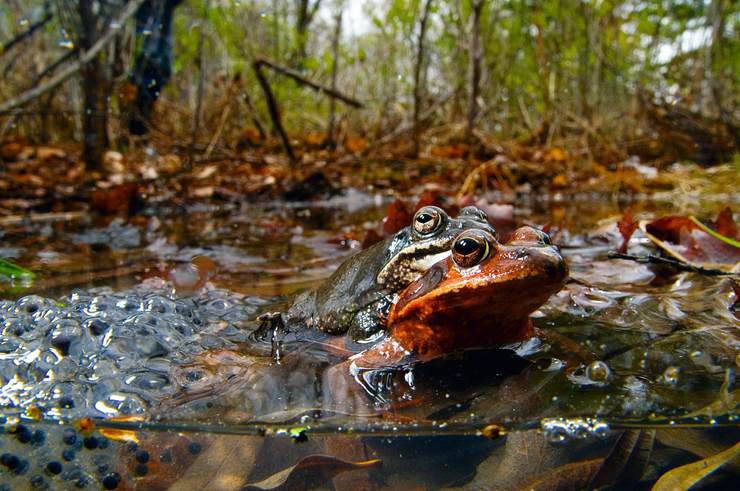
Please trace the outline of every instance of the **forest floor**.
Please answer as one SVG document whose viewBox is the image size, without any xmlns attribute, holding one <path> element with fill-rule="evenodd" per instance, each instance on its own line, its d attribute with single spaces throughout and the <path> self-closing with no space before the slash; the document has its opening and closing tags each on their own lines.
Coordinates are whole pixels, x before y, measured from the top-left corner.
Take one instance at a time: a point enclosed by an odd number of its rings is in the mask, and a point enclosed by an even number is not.
<svg viewBox="0 0 740 491">
<path fill-rule="evenodd" d="M 329 150 L 307 141 L 296 147 L 298 163 L 291 164 L 276 144 L 252 146 L 238 152 L 217 148 L 207 148 L 196 154 L 172 146 L 165 150 L 142 145 L 124 154 L 108 151 L 99 169 L 86 169 L 78 148 L 72 145 L 32 145 L 20 141 L 5 143 L 0 149 L 0 221 L 6 222 L 30 213 L 58 213 L 95 211 L 104 215 L 131 214 L 148 205 L 164 204 L 179 205 L 200 201 L 233 202 L 279 199 L 290 201 L 321 199 L 351 188 L 404 196 L 431 193 L 443 201 L 459 204 L 494 189 L 509 202 L 520 194 L 563 195 L 594 193 L 639 198 L 660 193 L 685 197 L 698 188 L 705 195 L 730 189 L 740 170 L 738 154 L 728 163 L 707 167 L 663 158 L 644 162 L 638 157 L 630 157 L 618 162 L 602 163 L 557 146 L 543 147 L 514 143 L 489 145 L 468 155 L 467 147 L 459 144 L 429 145 L 423 148 L 418 158 L 404 157 L 404 149 L 365 152 L 367 142 L 346 140 L 343 151 Z"/>
</svg>

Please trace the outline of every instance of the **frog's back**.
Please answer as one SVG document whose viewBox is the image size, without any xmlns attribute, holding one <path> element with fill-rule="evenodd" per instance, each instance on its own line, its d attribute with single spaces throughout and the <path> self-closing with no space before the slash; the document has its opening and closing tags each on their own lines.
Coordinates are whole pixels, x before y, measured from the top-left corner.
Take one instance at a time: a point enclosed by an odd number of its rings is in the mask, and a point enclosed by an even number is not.
<svg viewBox="0 0 740 491">
<path fill-rule="evenodd" d="M 332 334 L 343 334 L 349 329 L 352 319 L 357 312 L 390 293 L 381 285 L 377 283 L 377 276 L 387 261 L 390 246 L 395 237 L 391 237 L 374 245 L 341 264 L 337 270 L 316 290 L 302 294 L 293 304 L 287 313 L 288 325 L 300 324 Z"/>
</svg>

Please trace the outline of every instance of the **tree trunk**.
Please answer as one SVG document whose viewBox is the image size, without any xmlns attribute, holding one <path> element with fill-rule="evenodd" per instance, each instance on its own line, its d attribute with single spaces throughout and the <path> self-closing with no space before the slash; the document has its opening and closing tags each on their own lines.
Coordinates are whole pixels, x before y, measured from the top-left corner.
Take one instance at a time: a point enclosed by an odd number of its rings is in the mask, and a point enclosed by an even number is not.
<svg viewBox="0 0 740 491">
<path fill-rule="evenodd" d="M 716 66 L 719 65 L 716 59 L 721 48 L 725 21 L 725 12 L 723 0 L 712 0 L 707 12 L 707 27 L 711 34 L 709 41 L 705 47 L 704 60 L 704 81 L 702 89 L 702 103 L 704 115 L 710 115 L 715 116 L 722 113 L 723 107 L 723 103 L 718 81 Z"/>
<path fill-rule="evenodd" d="M 302 68 L 304 62 L 307 55 L 307 43 L 308 29 L 319 8 L 321 0 L 316 0 L 312 5 L 309 0 L 297 0 L 296 25 L 296 47 L 293 58 L 293 65 L 298 69 Z"/>
<path fill-rule="evenodd" d="M 538 67 L 538 76 L 540 85 L 543 108 L 541 119 L 538 131 L 532 135 L 534 141 L 538 144 L 544 144 L 548 139 L 552 129 L 551 122 L 553 114 L 552 101 L 550 87 L 550 81 L 551 77 L 550 64 L 547 54 L 544 35 L 545 26 L 536 21 L 533 24 L 535 28 L 535 57 Z"/>
<path fill-rule="evenodd" d="M 108 145 L 107 125 L 108 107 L 108 96 L 110 92 L 110 81 L 108 71 L 103 56 L 99 53 L 88 63 L 81 68 L 83 96 L 83 156 L 86 166 L 90 170 L 99 168 Z M 83 51 L 91 49 L 100 35 L 97 16 L 93 11 L 93 3 L 86 0 L 79 0 L 78 7 L 81 23 L 79 34 L 79 43 Z"/>
<path fill-rule="evenodd" d="M 339 58 L 339 42 L 341 34 L 342 14 L 342 10 L 339 10 L 335 17 L 335 29 L 332 41 L 332 54 L 333 58 L 331 78 L 331 89 L 336 91 L 336 86 Z M 336 147 L 335 134 L 336 102 L 334 98 L 330 98 L 329 117 L 326 141 L 327 146 Z"/>
<path fill-rule="evenodd" d="M 205 30 L 208 19 L 208 13 L 210 6 L 210 0 L 204 0 L 202 22 L 200 30 L 197 55 L 198 59 L 199 71 L 196 102 L 190 148 L 186 168 L 192 164 L 192 160 L 194 149 L 196 145 L 202 117 L 202 106 L 205 84 L 205 60 L 204 56 Z"/>
<path fill-rule="evenodd" d="M 582 0 L 579 5 L 579 13 L 581 14 L 583 25 L 582 39 L 583 44 L 580 51 L 578 76 L 579 80 L 579 98 L 580 114 L 586 121 L 591 122 L 593 115 L 593 106 L 591 102 L 591 93 L 592 81 L 598 81 L 598 76 L 597 69 L 595 70 L 592 63 L 595 46 L 594 34 L 595 12 L 586 2 Z"/>
<path fill-rule="evenodd" d="M 414 100 L 413 127 L 413 148 L 412 152 L 414 158 L 418 157 L 420 146 L 419 138 L 420 134 L 420 114 L 423 94 L 422 79 L 421 75 L 424 62 L 424 50 L 425 46 L 424 42 L 432 0 L 426 0 L 420 22 L 417 45 L 417 55 L 414 74 L 414 90 L 413 94 Z"/>
<path fill-rule="evenodd" d="M 481 72 L 482 48 L 480 38 L 480 27 L 481 15 L 484 4 L 484 0 L 473 0 L 472 4 L 471 25 L 470 58 L 470 94 L 468 116 L 466 138 L 468 144 L 472 144 L 478 109 L 478 105 L 477 100 L 479 96 Z"/>
</svg>

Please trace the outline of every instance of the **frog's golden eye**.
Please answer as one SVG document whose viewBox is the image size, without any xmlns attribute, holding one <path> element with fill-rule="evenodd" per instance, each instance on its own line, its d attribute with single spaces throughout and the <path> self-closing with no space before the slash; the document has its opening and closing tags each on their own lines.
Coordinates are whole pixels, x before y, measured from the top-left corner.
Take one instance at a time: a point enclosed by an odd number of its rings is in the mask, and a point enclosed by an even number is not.
<svg viewBox="0 0 740 491">
<path fill-rule="evenodd" d="M 414 230 L 419 234 L 424 235 L 428 235 L 433 233 L 440 229 L 446 215 L 443 210 L 435 206 L 426 206 L 417 211 L 414 217 L 413 224 Z"/>
<path fill-rule="evenodd" d="M 494 240 L 492 236 L 486 232 L 481 230 L 469 230 L 461 233 L 455 240 L 452 247 L 452 258 L 457 265 L 463 268 L 468 268 L 479 264 L 490 255 L 494 247 Z"/>
</svg>

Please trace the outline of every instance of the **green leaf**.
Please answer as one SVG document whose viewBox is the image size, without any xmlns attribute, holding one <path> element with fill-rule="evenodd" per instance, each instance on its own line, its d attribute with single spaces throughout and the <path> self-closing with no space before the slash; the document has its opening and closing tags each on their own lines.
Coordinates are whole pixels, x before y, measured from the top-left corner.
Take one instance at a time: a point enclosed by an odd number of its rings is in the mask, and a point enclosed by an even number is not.
<svg viewBox="0 0 740 491">
<path fill-rule="evenodd" d="M 4 276 L 14 280 L 16 279 L 30 281 L 34 279 L 36 275 L 31 271 L 15 264 L 7 260 L 0 258 L 0 276 Z"/>
</svg>

